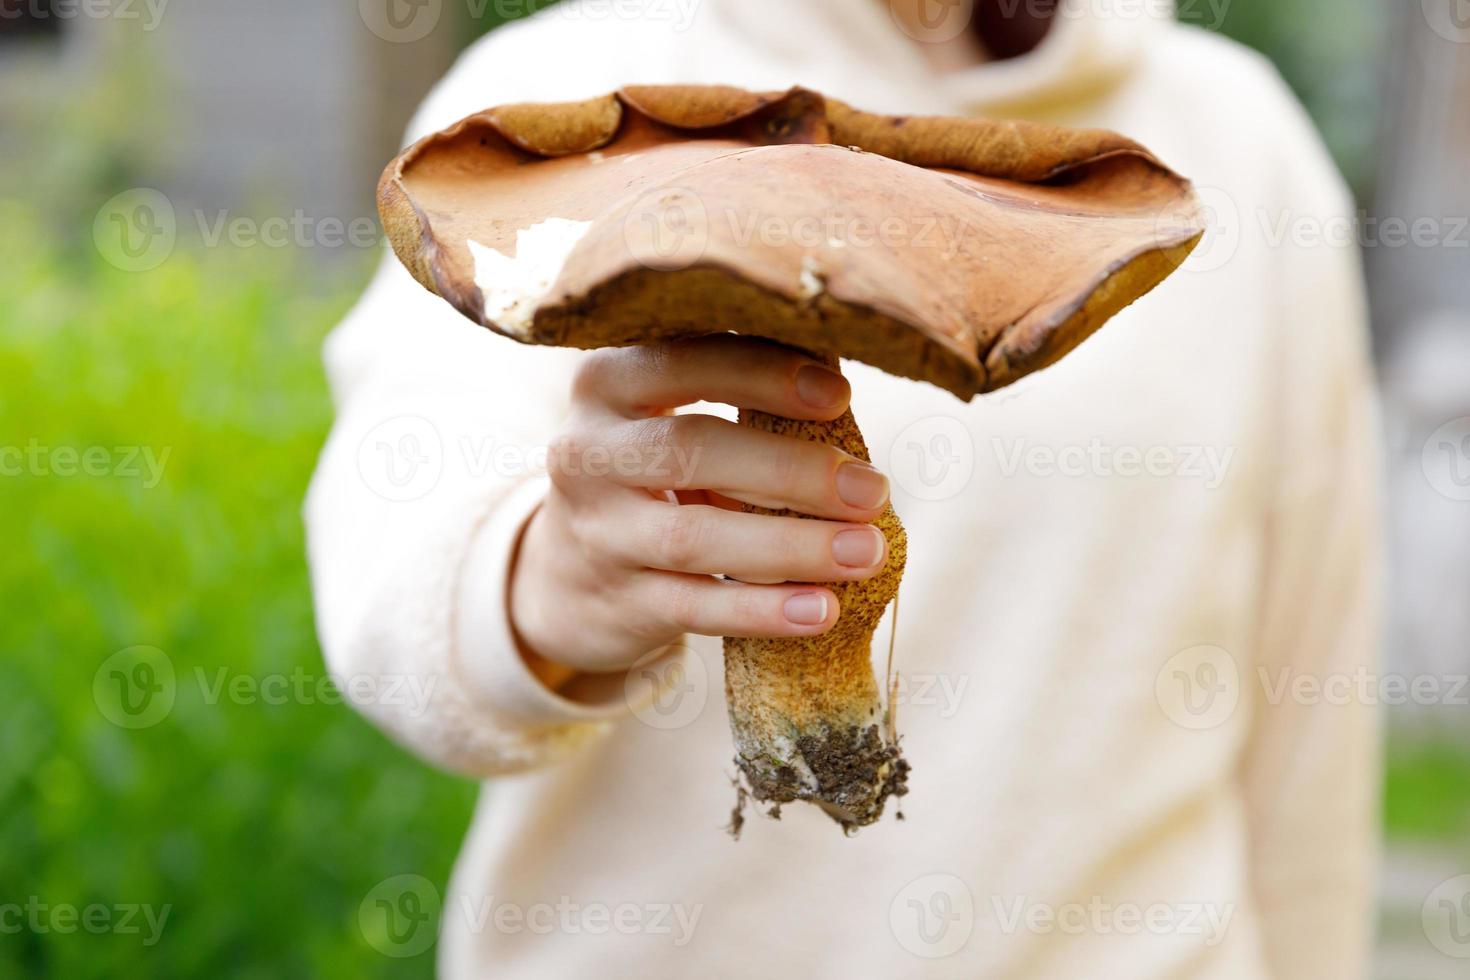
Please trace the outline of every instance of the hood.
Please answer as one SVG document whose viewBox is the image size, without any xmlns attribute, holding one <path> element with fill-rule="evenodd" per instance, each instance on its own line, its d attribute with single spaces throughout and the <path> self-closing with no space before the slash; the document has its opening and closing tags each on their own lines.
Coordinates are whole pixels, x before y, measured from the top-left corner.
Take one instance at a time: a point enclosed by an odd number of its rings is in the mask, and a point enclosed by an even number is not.
<svg viewBox="0 0 1470 980">
<path fill-rule="evenodd" d="M 783 0 L 702 0 L 703 12 L 724 31 L 744 35 L 743 40 L 754 47 L 773 49 L 794 61 L 800 61 L 803 40 L 822 35 L 849 49 L 850 58 L 869 66 L 871 73 L 901 79 L 905 90 L 920 80 L 931 98 L 937 97 L 957 113 L 1003 115 L 1027 115 L 1068 108 L 1107 90 L 1125 78 L 1157 36 L 1175 20 L 1175 0 L 1061 0 L 1052 29 L 1038 47 L 1026 55 L 951 72 L 938 72 L 922 57 L 922 42 L 907 35 L 893 16 L 887 0 L 802 0 L 794 5 Z M 968 3 L 986 0 L 962 0 L 946 8 L 941 0 L 932 0 L 937 16 L 965 16 L 961 13 L 942 14 L 944 10 L 962 11 Z M 989 0 L 998 3 L 1024 4 L 1029 0 Z"/>
</svg>

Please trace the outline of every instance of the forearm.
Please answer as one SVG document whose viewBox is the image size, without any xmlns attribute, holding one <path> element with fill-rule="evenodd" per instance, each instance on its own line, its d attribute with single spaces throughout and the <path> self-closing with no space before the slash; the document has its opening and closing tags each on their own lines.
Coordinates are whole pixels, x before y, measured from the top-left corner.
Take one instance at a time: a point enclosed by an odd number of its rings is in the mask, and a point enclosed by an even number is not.
<svg viewBox="0 0 1470 980">
<path fill-rule="evenodd" d="M 551 352 L 487 347 L 489 340 L 390 265 L 381 273 L 360 304 L 329 339 L 326 361 L 339 414 L 314 476 L 305 512 L 319 633 L 330 671 L 354 705 L 394 738 L 440 766 L 478 775 L 532 766 L 580 743 L 627 710 L 620 697 L 603 706 L 560 697 L 544 685 L 522 657 L 506 613 L 506 585 L 514 548 L 526 519 L 544 496 L 545 479 L 536 476 L 539 455 L 564 405 L 570 358 Z"/>
</svg>

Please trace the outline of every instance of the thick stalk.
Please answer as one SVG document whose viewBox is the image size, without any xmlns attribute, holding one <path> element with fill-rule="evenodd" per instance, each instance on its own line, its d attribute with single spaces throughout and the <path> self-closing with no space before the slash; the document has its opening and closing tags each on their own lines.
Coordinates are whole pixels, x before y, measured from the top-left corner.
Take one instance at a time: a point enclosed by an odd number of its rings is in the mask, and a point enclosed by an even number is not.
<svg viewBox="0 0 1470 980">
<path fill-rule="evenodd" d="M 906 792 L 907 763 L 903 759 L 871 665 L 871 643 L 878 619 L 896 595 L 906 558 L 906 535 L 890 504 L 875 522 L 888 541 L 888 561 L 876 576 L 863 582 L 827 583 L 840 600 L 840 617 L 828 634 L 807 638 L 724 638 L 727 700 L 736 750 L 736 762 L 755 800 L 778 804 L 799 800 L 817 803 L 847 830 L 871 824 L 881 816 L 886 798 Z M 740 422 L 758 429 L 830 444 L 866 461 L 870 458 L 851 411 L 829 423 L 791 420 L 754 411 L 741 411 Z M 746 506 L 747 512 L 799 516 L 792 512 Z"/>
</svg>

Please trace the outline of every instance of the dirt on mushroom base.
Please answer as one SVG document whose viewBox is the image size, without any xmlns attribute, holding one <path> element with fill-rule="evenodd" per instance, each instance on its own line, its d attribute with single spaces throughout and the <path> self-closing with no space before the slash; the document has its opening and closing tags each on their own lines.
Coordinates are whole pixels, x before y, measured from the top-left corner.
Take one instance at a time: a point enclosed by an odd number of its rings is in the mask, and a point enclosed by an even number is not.
<svg viewBox="0 0 1470 980">
<path fill-rule="evenodd" d="M 799 736 L 795 741 L 797 755 L 815 780 L 816 791 L 809 790 L 790 764 L 772 764 L 771 759 L 734 758 L 741 775 L 736 780 L 737 797 L 728 830 L 738 841 L 744 825 L 744 810 L 750 799 L 773 804 L 767 815 L 779 820 L 782 804 L 795 801 L 815 802 L 850 835 L 881 818 L 888 797 L 906 795 L 909 767 L 896 740 L 886 740 L 875 723 L 862 729 L 852 725 L 841 731 Z"/>
</svg>

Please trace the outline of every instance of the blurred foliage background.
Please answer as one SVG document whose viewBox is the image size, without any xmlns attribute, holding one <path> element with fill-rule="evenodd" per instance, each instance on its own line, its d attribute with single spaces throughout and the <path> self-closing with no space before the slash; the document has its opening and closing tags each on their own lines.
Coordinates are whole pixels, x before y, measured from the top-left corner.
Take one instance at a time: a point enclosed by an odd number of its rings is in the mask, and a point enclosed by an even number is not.
<svg viewBox="0 0 1470 980">
<path fill-rule="evenodd" d="M 176 255 L 149 276 L 126 273 L 55 240 L 41 216 L 12 201 L 0 208 L 0 417 L 17 445 L 106 447 L 116 472 L 103 478 L 54 475 L 0 479 L 0 508 L 9 530 L 0 576 L 0 673 L 0 893 L 7 902 L 171 905 L 162 943 L 146 948 L 147 934 L 21 933 L 0 936 L 0 977 L 362 977 L 430 975 L 430 955 L 410 967 L 371 948 L 358 926 L 358 905 L 376 882 L 407 869 L 445 881 L 475 790 L 418 764 L 313 686 L 324 672 L 314 638 L 299 515 L 301 497 L 331 416 L 317 356 L 321 338 L 349 302 L 360 274 L 331 285 L 307 281 L 287 255 Z M 110 654 L 138 643 L 167 651 L 176 672 L 177 701 L 161 724 L 132 731 L 109 722 L 93 697 L 94 674 Z M 309 678 L 306 697 L 219 696 L 220 682 Z M 128 466 L 120 449 L 149 446 L 163 467 L 155 486 L 146 465 Z"/>
<path fill-rule="evenodd" d="M 432 771 L 396 748 L 347 709 L 319 698 L 209 703 L 219 678 L 320 677 L 299 515 L 303 492 L 332 415 L 319 363 L 319 344 L 367 279 L 377 248 L 208 247 L 186 240 L 148 276 L 121 271 L 98 254 L 91 231 L 100 204 L 123 189 L 149 185 L 171 151 L 166 109 L 180 94 L 161 80 L 150 52 L 98 40 L 86 56 L 108 52 L 106 83 L 23 93 L 7 75 L 0 113 L 24 139 L 0 138 L 0 164 L 12 177 L 0 192 L 0 446 L 105 447 L 116 471 L 101 477 L 33 473 L 0 477 L 0 510 L 7 533 L 0 569 L 0 901 L 170 906 L 162 942 L 148 948 L 145 935 L 36 932 L 0 935 L 0 977 L 429 977 L 433 952 L 405 959 L 384 956 L 359 926 L 359 905 L 377 882 L 407 871 L 444 883 L 479 787 Z M 1237 37 L 1269 55 L 1306 102 L 1363 201 L 1374 193 L 1383 29 L 1377 5 L 1339 0 L 1234 0 L 1218 24 L 1208 5 L 1183 0 L 1181 16 Z M 1385 806 L 1389 834 L 1415 848 L 1462 848 L 1470 822 L 1470 753 L 1443 740 L 1414 740 L 1392 746 Z M 119 650 L 142 644 L 166 650 L 177 674 L 177 701 L 166 719 L 133 731 L 108 722 L 92 693 L 99 666 Z M 381 126 L 384 160 L 411 104 L 454 49 L 495 23 L 494 15 L 461 22 Z M 168 453 L 158 483 L 123 472 L 121 450 L 137 446 Z M 348 191 L 360 210 L 339 213 L 370 214 L 371 185 L 358 180 Z M 268 192 L 252 206 L 280 214 Z"/>
<path fill-rule="evenodd" d="M 1382 5 L 1340 0 L 1259 0 L 1212 3 L 1207 0 L 1178 0 L 1180 20 L 1226 34 L 1268 56 L 1308 109 L 1338 163 L 1361 201 L 1369 198 L 1377 165 L 1378 121 L 1382 83 L 1386 19 Z"/>
</svg>

